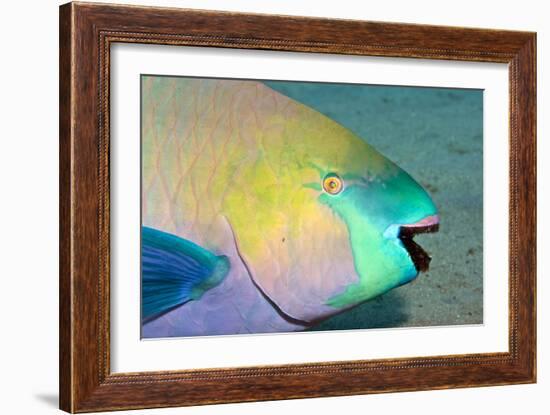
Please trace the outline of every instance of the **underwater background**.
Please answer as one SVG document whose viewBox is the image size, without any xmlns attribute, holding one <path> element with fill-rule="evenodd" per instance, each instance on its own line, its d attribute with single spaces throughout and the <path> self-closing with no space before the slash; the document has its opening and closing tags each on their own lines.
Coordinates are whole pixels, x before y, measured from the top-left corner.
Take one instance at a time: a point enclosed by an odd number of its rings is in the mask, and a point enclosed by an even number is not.
<svg viewBox="0 0 550 415">
<path fill-rule="evenodd" d="M 415 240 L 432 256 L 430 271 L 420 274 L 416 280 L 314 326 L 311 330 L 332 330 L 444 325 L 483 324 L 483 90 L 438 88 L 272 81 L 263 81 L 266 85 L 324 114 L 354 132 L 406 171 L 428 191 L 439 210 L 440 228 L 438 233 L 415 236 Z"/>
</svg>

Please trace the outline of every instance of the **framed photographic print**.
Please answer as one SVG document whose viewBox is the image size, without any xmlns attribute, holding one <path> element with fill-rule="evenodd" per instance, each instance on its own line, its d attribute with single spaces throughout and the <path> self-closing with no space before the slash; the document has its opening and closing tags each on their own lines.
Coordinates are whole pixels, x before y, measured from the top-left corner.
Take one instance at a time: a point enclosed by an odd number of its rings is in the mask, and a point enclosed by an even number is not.
<svg viewBox="0 0 550 415">
<path fill-rule="evenodd" d="M 525 383 L 536 380 L 535 267 L 536 37 L 534 33 L 100 4 L 70 3 L 60 7 L 60 407 L 68 413 Z"/>
</svg>

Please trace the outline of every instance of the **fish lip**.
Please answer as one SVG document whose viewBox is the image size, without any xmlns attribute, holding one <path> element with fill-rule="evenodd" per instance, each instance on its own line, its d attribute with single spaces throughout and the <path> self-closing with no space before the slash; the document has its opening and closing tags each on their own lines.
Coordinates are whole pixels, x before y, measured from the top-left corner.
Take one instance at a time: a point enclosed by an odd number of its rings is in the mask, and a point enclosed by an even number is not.
<svg viewBox="0 0 550 415">
<path fill-rule="evenodd" d="M 397 235 L 410 257 L 418 273 L 428 271 L 431 260 L 431 256 L 418 244 L 413 239 L 414 236 L 421 233 L 433 233 L 439 231 L 439 219 L 438 215 L 430 215 L 417 222 L 410 224 L 403 224 L 399 225 L 398 235 Z"/>
</svg>

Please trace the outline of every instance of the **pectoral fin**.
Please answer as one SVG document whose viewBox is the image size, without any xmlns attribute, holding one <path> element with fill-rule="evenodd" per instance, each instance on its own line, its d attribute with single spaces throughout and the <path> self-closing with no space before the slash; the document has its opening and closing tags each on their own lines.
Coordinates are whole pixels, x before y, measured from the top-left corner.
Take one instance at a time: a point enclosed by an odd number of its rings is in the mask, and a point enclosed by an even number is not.
<svg viewBox="0 0 550 415">
<path fill-rule="evenodd" d="M 208 290 L 219 284 L 227 275 L 230 266 L 228 258 L 224 255 L 218 256 L 203 248 L 183 238 L 148 227 L 142 227 L 142 320 L 149 320 L 191 300 L 197 300 Z"/>
</svg>

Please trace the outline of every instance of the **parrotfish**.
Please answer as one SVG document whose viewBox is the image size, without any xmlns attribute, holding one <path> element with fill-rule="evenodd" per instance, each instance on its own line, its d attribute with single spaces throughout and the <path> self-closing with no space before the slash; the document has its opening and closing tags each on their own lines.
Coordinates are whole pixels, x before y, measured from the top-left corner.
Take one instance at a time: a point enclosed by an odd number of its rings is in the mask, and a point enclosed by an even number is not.
<svg viewBox="0 0 550 415">
<path fill-rule="evenodd" d="M 439 223 L 437 209 L 427 192 L 407 173 L 352 132 L 328 117 L 256 81 L 148 76 L 142 76 L 142 309 L 142 334 L 143 338 L 299 331 L 411 281 L 428 268 L 430 257 L 412 238 L 416 233 L 437 231 Z"/>
</svg>

